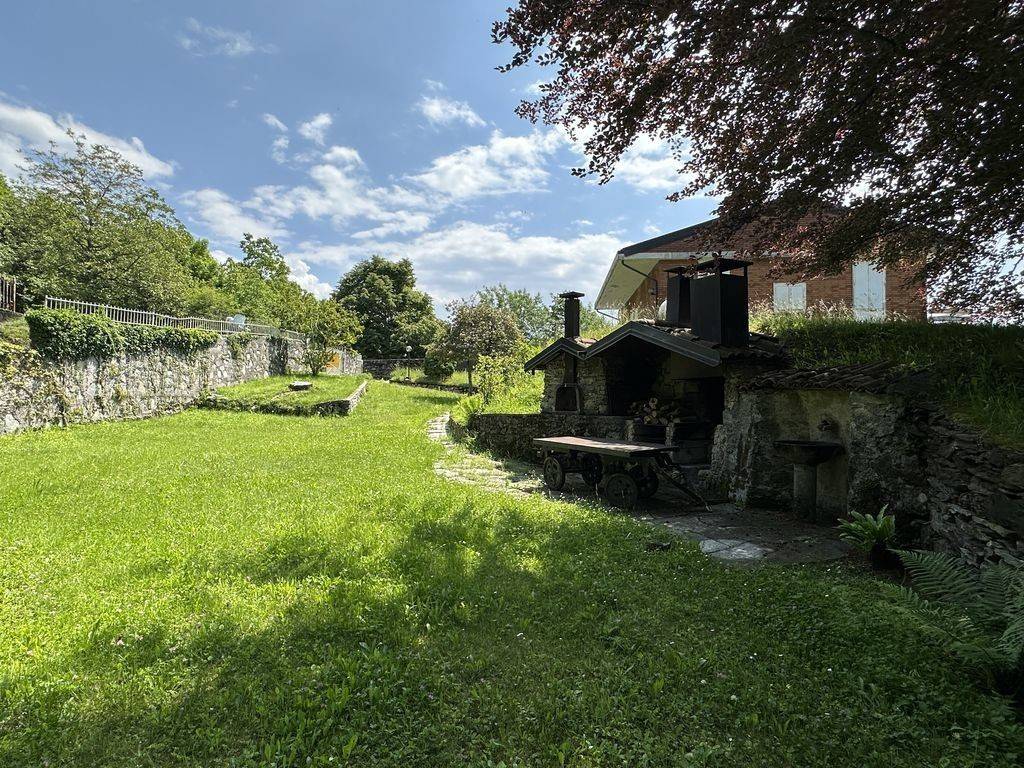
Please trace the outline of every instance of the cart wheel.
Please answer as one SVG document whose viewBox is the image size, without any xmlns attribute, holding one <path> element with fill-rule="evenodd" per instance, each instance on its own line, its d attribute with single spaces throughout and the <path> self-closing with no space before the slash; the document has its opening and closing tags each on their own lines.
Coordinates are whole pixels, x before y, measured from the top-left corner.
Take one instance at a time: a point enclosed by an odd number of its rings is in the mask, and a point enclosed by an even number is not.
<svg viewBox="0 0 1024 768">
<path fill-rule="evenodd" d="M 592 488 L 600 483 L 603 476 L 603 468 L 600 459 L 594 455 L 590 455 L 585 457 L 582 463 L 581 475 L 585 483 Z"/>
<path fill-rule="evenodd" d="M 651 474 L 639 479 L 638 483 L 639 497 L 643 499 L 647 499 L 655 495 L 659 487 L 659 480 L 656 474 Z"/>
<path fill-rule="evenodd" d="M 605 496 L 613 505 L 627 510 L 635 506 L 640 496 L 638 484 L 633 477 L 625 473 L 618 472 L 609 475 L 605 481 Z"/>
<path fill-rule="evenodd" d="M 544 480 L 549 489 L 553 491 L 561 490 L 565 482 L 565 472 L 560 460 L 553 456 L 548 456 L 545 460 L 543 466 L 543 474 Z"/>
</svg>

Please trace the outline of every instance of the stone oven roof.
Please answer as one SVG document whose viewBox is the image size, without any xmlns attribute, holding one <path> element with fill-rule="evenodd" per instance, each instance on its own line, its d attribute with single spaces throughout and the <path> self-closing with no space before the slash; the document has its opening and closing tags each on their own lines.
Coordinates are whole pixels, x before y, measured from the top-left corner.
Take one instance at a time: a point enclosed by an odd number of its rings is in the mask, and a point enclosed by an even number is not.
<svg viewBox="0 0 1024 768">
<path fill-rule="evenodd" d="M 542 368 L 562 353 L 568 353 L 582 360 L 600 355 L 626 339 L 638 339 L 715 368 L 723 362 L 747 362 L 771 364 L 782 364 L 787 357 L 782 345 L 772 337 L 751 332 L 748 346 L 731 347 L 699 337 L 686 328 L 659 325 L 649 321 L 631 321 L 597 341 L 579 338 L 557 340 L 525 364 L 527 371 Z"/>
<path fill-rule="evenodd" d="M 827 389 L 865 392 L 878 394 L 893 393 L 909 393 L 927 388 L 927 374 L 923 371 L 906 369 L 885 361 L 873 363 L 830 367 L 819 369 L 785 369 L 766 372 L 750 378 L 741 385 L 741 389 L 783 389 L 787 390 L 804 389 Z"/>
</svg>

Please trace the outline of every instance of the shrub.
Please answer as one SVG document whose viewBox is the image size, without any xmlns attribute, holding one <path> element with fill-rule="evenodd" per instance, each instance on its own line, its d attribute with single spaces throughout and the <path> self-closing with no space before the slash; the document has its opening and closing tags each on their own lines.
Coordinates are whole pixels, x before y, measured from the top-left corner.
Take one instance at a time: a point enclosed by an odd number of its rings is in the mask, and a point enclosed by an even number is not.
<svg viewBox="0 0 1024 768">
<path fill-rule="evenodd" d="M 484 397 L 478 393 L 463 398 L 458 401 L 452 411 L 452 417 L 455 422 L 464 426 L 468 424 L 469 420 L 473 415 L 483 413 L 485 409 Z"/>
<path fill-rule="evenodd" d="M 32 345 L 42 356 L 56 360 L 80 360 L 93 357 L 98 358 L 112 357 L 125 348 L 125 340 L 120 328 L 103 315 L 85 315 L 72 310 L 51 310 L 39 309 L 26 313 Z"/>
<path fill-rule="evenodd" d="M 55 360 L 81 360 L 91 358 L 109 358 L 120 353 L 137 354 L 160 349 L 165 349 L 185 354 L 192 354 L 214 345 L 220 337 L 214 332 L 205 330 L 124 325 L 116 324 L 104 315 L 85 315 L 72 310 L 54 310 L 38 309 L 29 311 L 26 315 L 33 347 L 43 356 Z"/>
<path fill-rule="evenodd" d="M 851 519 L 842 521 L 838 525 L 840 538 L 850 543 L 859 551 L 865 554 L 871 553 L 874 548 L 880 546 L 888 546 L 895 534 L 895 517 L 886 513 L 887 506 L 883 508 L 876 516 L 854 512 L 849 513 Z"/>
<path fill-rule="evenodd" d="M 526 361 L 536 353 L 536 348 L 521 343 L 511 354 L 499 356 L 483 356 L 479 359 L 477 370 L 479 375 L 478 388 L 484 399 L 487 412 L 518 413 L 538 412 L 543 388 L 543 377 L 528 374 L 524 367 Z"/>
<path fill-rule="evenodd" d="M 1004 564 L 990 565 L 977 571 L 950 554 L 924 551 L 899 553 L 913 581 L 914 591 L 903 589 L 907 605 L 950 650 L 972 665 L 1002 691 L 1020 697 L 1024 683 L 1024 571 Z"/>
<path fill-rule="evenodd" d="M 126 325 L 119 328 L 124 338 L 124 351 L 128 354 L 140 354 L 161 349 L 172 351 L 187 355 L 195 354 L 204 349 L 211 347 L 217 343 L 219 336 L 216 332 L 198 329 L 191 329 Z"/>
<path fill-rule="evenodd" d="M 453 361 L 447 359 L 433 346 L 427 349 L 422 368 L 424 377 L 432 381 L 441 382 L 445 382 L 455 373 L 456 367 Z"/>
<path fill-rule="evenodd" d="M 243 355 L 245 350 L 254 338 L 253 334 L 247 331 L 242 331 L 237 333 L 229 334 L 226 338 L 231 356 L 236 360 L 240 359 Z"/>
</svg>

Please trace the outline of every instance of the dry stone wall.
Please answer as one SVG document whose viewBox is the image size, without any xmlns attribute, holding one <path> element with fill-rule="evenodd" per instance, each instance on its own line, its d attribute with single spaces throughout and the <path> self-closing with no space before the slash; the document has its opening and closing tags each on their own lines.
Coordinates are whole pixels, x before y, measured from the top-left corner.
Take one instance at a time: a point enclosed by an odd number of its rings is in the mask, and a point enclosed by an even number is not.
<svg viewBox="0 0 1024 768">
<path fill-rule="evenodd" d="M 724 421 L 716 430 L 709 484 L 741 503 L 788 508 L 792 499 L 792 468 L 773 445 L 776 439 L 819 439 L 842 443 L 844 454 L 818 467 L 820 507 L 840 516 L 848 510 L 875 514 L 885 505 L 896 516 L 903 545 L 948 551 L 971 563 L 1004 562 L 1024 566 L 1024 454 L 996 447 L 970 428 L 955 423 L 937 407 L 921 407 L 919 398 L 843 390 L 803 390 L 745 389 L 734 380 L 727 385 Z M 834 428 L 821 432 L 823 422 Z"/>
<path fill-rule="evenodd" d="M 235 354 L 222 337 L 212 348 L 191 355 L 161 349 L 144 355 L 121 355 L 108 359 L 89 359 L 82 361 L 48 362 L 31 352 L 19 353 L 0 367 L 0 434 L 47 426 L 153 416 L 176 412 L 193 404 L 210 389 L 299 369 L 304 344 L 280 339 L 254 338 Z"/>
<path fill-rule="evenodd" d="M 502 455 L 526 459 L 536 459 L 536 450 L 532 443 L 533 438 L 557 435 L 574 435 L 620 439 L 624 438 L 626 420 L 620 417 L 597 415 L 562 413 L 535 413 L 531 414 L 476 414 L 471 417 L 468 426 L 468 432 L 475 437 L 477 445 Z"/>
</svg>

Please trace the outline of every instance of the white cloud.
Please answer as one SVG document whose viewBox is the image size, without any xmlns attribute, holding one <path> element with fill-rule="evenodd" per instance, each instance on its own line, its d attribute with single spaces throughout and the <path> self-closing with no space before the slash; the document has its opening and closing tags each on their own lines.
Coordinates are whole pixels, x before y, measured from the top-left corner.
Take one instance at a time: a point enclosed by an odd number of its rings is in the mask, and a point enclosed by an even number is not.
<svg viewBox="0 0 1024 768">
<path fill-rule="evenodd" d="M 528 95 L 535 98 L 541 96 L 543 92 L 540 87 L 547 82 L 543 80 L 538 80 L 531 83 L 524 88 L 523 92 Z"/>
<path fill-rule="evenodd" d="M 479 196 L 544 191 L 549 173 L 545 168 L 547 160 L 563 143 L 562 136 L 555 131 L 535 131 L 528 136 L 510 137 L 495 129 L 487 144 L 465 147 L 453 153 L 436 158 L 425 172 L 409 177 L 414 181 L 457 202 Z"/>
<path fill-rule="evenodd" d="M 118 138 L 94 129 L 67 115 L 52 116 L 42 111 L 0 100 L 0 172 L 11 176 L 18 175 L 18 166 L 25 164 L 19 151 L 48 149 L 50 142 L 55 143 L 59 151 L 68 151 L 74 144 L 65 132 L 69 129 L 78 134 L 84 134 L 89 144 L 103 144 L 115 150 L 130 162 L 139 167 L 147 178 L 167 177 L 174 174 L 174 164 L 156 157 L 149 152 L 139 138 L 133 137 L 126 139 Z"/>
<path fill-rule="evenodd" d="M 301 123 L 297 129 L 299 134 L 303 137 L 319 145 L 323 145 L 326 138 L 326 133 L 333 121 L 330 115 L 326 113 L 320 113 L 307 122 Z"/>
<path fill-rule="evenodd" d="M 237 241 L 241 239 L 242 234 L 248 232 L 257 236 L 278 237 L 286 237 L 288 233 L 279 220 L 272 217 L 262 217 L 245 212 L 245 205 L 236 201 L 221 190 L 208 188 L 186 192 L 181 197 L 183 204 L 191 211 L 194 218 L 204 224 L 206 228 L 216 236 L 228 241 Z"/>
<path fill-rule="evenodd" d="M 573 224 L 579 227 L 589 227 L 593 226 L 594 222 L 584 218 L 574 220 Z"/>
<path fill-rule="evenodd" d="M 468 295 L 483 285 L 499 282 L 546 294 L 571 289 L 582 290 L 591 298 L 595 297 L 610 258 L 625 242 L 609 233 L 579 235 L 568 238 L 545 236 L 516 236 L 501 225 L 460 221 L 442 229 L 423 233 L 408 241 L 368 240 L 364 243 L 329 245 L 313 242 L 302 242 L 291 256 L 308 264 L 333 266 L 342 272 L 372 252 L 391 257 L 408 257 L 413 261 L 419 283 L 436 301 L 443 302 L 459 296 Z"/>
<path fill-rule="evenodd" d="M 680 189 L 688 182 L 689 177 L 682 175 L 679 171 L 684 161 L 673 156 L 671 148 L 665 141 L 648 137 L 643 137 L 635 142 L 623 155 L 616 167 L 615 177 L 640 191 L 671 192 Z"/>
<path fill-rule="evenodd" d="M 288 132 L 288 127 L 278 117 L 271 113 L 263 113 L 262 118 L 263 122 L 270 127 L 283 133 Z"/>
<path fill-rule="evenodd" d="M 231 57 L 239 57 L 257 53 L 275 53 L 277 49 L 274 45 L 257 43 L 250 31 L 237 31 L 204 24 L 193 18 L 188 18 L 185 23 L 186 31 L 178 35 L 179 45 L 188 52 L 197 56 L 220 55 Z"/>
<path fill-rule="evenodd" d="M 333 285 L 323 281 L 317 276 L 311 272 L 309 266 L 306 262 L 292 254 L 285 254 L 285 260 L 289 267 L 291 278 L 302 287 L 322 299 L 329 297 L 333 290 Z"/>
<path fill-rule="evenodd" d="M 349 147 L 334 145 L 323 154 L 323 161 L 344 167 L 351 166 L 362 166 L 363 162 L 359 153 L 356 149 Z"/>
<path fill-rule="evenodd" d="M 275 138 L 272 144 L 271 151 L 271 156 L 277 163 L 284 164 L 287 160 L 287 151 L 289 147 L 290 141 L 288 136 L 282 135 Z"/>
<path fill-rule="evenodd" d="M 438 91 L 442 91 L 446 89 L 446 87 L 443 82 L 427 78 L 424 82 L 428 90 L 437 92 Z"/>
<path fill-rule="evenodd" d="M 485 121 L 464 101 L 455 101 L 435 96 L 424 96 L 417 105 L 418 109 L 433 126 L 446 126 L 460 122 L 472 127 L 480 127 L 486 125 Z"/>
</svg>

